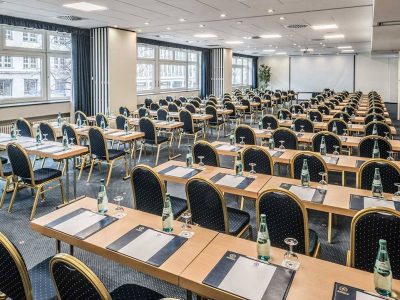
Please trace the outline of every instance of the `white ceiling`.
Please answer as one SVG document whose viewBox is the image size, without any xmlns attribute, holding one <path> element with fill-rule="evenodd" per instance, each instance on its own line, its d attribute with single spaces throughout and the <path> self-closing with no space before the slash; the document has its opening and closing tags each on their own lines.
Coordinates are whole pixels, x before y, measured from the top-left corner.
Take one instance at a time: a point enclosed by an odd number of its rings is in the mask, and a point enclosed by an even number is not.
<svg viewBox="0 0 400 300">
<path fill-rule="evenodd" d="M 109 26 L 115 26 L 136 31 L 143 37 L 196 46 L 205 47 L 212 45 L 216 47 L 230 47 L 236 52 L 257 55 L 267 55 L 264 49 L 274 49 L 278 52 L 286 52 L 290 54 L 300 54 L 300 48 L 313 48 L 315 54 L 334 53 L 338 52 L 337 46 L 351 45 L 356 52 L 369 52 L 371 48 L 372 27 L 373 19 L 373 0 L 85 0 L 98 5 L 106 6 L 109 10 L 93 12 L 86 12 L 65 8 L 61 5 L 83 0 L 6 0 L 6 4 L 0 2 L 0 13 L 2 14 L 86 28 Z M 339 29 L 316 31 L 309 27 L 301 29 L 287 29 L 285 25 L 296 24 L 318 25 L 336 23 Z M 87 20 L 73 22 L 63 21 L 55 18 L 60 15 L 72 15 L 82 17 Z M 283 38 L 273 39 L 260 39 L 244 40 L 248 36 L 258 36 L 264 34 L 280 34 Z M 344 39 L 334 40 L 323 40 L 323 34 L 338 33 L 346 35 Z M 217 34 L 218 38 L 200 39 L 193 36 L 199 33 L 210 33 Z M 238 45 L 226 45 L 225 41 L 239 40 L 245 43 Z M 273 9 L 274 13 L 268 13 L 268 9 Z M 222 13 L 226 14 L 225 18 L 219 17 Z M 200 24 L 206 25 L 200 29 Z M 180 22 L 183 17 L 186 21 Z M 284 16 L 284 20 L 279 19 Z"/>
</svg>

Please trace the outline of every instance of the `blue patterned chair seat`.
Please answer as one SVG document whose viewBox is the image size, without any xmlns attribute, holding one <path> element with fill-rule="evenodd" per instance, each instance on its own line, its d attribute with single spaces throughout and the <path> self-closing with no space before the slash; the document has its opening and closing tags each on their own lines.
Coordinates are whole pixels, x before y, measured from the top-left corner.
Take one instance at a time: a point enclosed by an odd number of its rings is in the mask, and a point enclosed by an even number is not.
<svg viewBox="0 0 400 300">
<path fill-rule="evenodd" d="M 112 149 L 108 149 L 109 159 L 112 160 L 117 159 L 115 158 L 121 157 L 125 155 L 125 151 L 123 150 Z M 100 159 L 104 160 L 106 159 L 105 155 L 104 157 L 100 157 Z"/>
<path fill-rule="evenodd" d="M 11 164 L 3 164 L 3 172 L 4 176 L 8 176 L 12 175 L 12 169 Z"/>
<path fill-rule="evenodd" d="M 229 234 L 233 235 L 237 235 L 248 225 L 250 220 L 250 216 L 247 212 L 236 209 L 227 206 L 228 222 L 229 230 Z"/>
<path fill-rule="evenodd" d="M 310 229 L 309 230 L 309 253 L 314 253 L 315 250 L 318 244 L 318 236 L 316 232 L 314 230 Z"/>
<path fill-rule="evenodd" d="M 33 299 L 39 299 L 48 300 L 57 299 L 55 290 L 54 285 L 51 279 L 49 268 L 49 262 L 51 258 L 50 257 L 36 265 L 28 271 L 31 282 L 32 288 Z"/>
<path fill-rule="evenodd" d="M 115 300 L 123 300 L 127 299 L 134 300 L 149 299 L 153 300 L 160 299 L 164 298 L 164 296 L 150 289 L 134 284 L 125 284 L 121 286 L 120 286 L 110 293 L 112 299 Z"/>
<path fill-rule="evenodd" d="M 8 161 L 8 159 L 4 157 L 0 157 L 1 161 L 2 164 L 6 164 Z"/>
<path fill-rule="evenodd" d="M 187 202 L 187 201 L 188 200 L 177 197 L 172 196 L 170 197 L 172 209 L 174 218 L 175 219 L 181 215 L 182 213 L 188 209 Z"/>
<path fill-rule="evenodd" d="M 35 184 L 40 184 L 42 183 L 62 176 L 62 172 L 60 170 L 49 168 L 42 168 L 33 171 L 35 180 Z M 22 180 L 27 183 L 31 183 L 31 179 L 30 178 L 28 179 L 23 178 Z"/>
<path fill-rule="evenodd" d="M 161 143 L 169 141 L 169 138 L 168 137 L 158 136 L 157 139 L 157 144 L 161 144 Z M 147 139 L 144 141 L 148 144 L 156 144 L 155 140 L 151 140 Z"/>
<path fill-rule="evenodd" d="M 209 124 L 212 125 L 220 125 L 224 123 L 224 119 L 222 118 L 218 118 L 218 121 L 217 122 L 213 121 L 209 121 Z"/>
</svg>

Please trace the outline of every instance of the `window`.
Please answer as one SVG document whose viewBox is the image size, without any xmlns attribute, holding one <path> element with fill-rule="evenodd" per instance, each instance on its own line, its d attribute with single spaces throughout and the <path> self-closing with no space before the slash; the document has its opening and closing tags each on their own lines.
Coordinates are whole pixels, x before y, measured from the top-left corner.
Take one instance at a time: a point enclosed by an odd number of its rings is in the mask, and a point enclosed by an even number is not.
<svg viewBox="0 0 400 300">
<path fill-rule="evenodd" d="M 0 27 L 0 35 L 2 42 L 0 45 L 0 75 L 1 87 L 0 96 L 0 104 L 12 105 L 26 101 L 35 101 L 67 99 L 71 98 L 72 67 L 71 64 L 71 36 L 68 34 L 41 30 L 25 29 L 21 27 L 12 27 L 4 25 Z"/>
<path fill-rule="evenodd" d="M 239 86 L 244 87 L 248 87 L 252 85 L 252 59 L 250 58 L 243 57 L 233 56 L 232 61 L 232 85 L 237 87 Z"/>
<path fill-rule="evenodd" d="M 8 97 L 12 95 L 12 79 L 0 79 L 0 99 Z"/>
<path fill-rule="evenodd" d="M 137 82 L 137 91 L 142 93 L 149 92 L 171 91 L 172 90 L 199 89 L 200 85 L 200 72 L 201 52 L 182 49 L 143 44 L 138 45 Z"/>
</svg>

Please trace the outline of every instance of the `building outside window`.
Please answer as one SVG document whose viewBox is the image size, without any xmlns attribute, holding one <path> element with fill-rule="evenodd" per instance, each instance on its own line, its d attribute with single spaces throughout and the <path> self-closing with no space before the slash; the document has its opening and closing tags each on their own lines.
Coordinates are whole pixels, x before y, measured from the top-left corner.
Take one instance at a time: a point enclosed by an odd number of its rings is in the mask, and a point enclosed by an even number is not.
<svg viewBox="0 0 400 300">
<path fill-rule="evenodd" d="M 245 57 L 233 56 L 232 61 L 232 85 L 237 88 L 246 88 L 252 86 L 252 76 L 253 72 L 252 59 L 250 58 Z"/>
<path fill-rule="evenodd" d="M 24 94 L 27 96 L 39 96 L 40 94 L 40 89 L 38 85 L 38 79 L 24 79 Z"/>
<path fill-rule="evenodd" d="M 6 40 L 10 41 L 13 40 L 13 32 L 10 30 L 6 30 L 5 33 Z"/>
<path fill-rule="evenodd" d="M 12 94 L 12 79 L 0 79 L 0 97 L 4 97 L 11 96 Z"/>
</svg>

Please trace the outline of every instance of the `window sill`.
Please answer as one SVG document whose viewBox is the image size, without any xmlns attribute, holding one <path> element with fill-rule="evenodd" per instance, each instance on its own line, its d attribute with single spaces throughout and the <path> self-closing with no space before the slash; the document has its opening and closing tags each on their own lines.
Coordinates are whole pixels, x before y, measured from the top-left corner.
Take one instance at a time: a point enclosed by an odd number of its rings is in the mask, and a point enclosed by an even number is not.
<svg viewBox="0 0 400 300">
<path fill-rule="evenodd" d="M 42 105 L 46 105 L 62 103 L 70 102 L 72 101 L 67 99 L 64 99 L 60 100 L 50 100 L 32 101 L 12 103 L 7 103 L 1 104 L 0 102 L 0 109 L 4 108 L 15 107 L 23 106 Z"/>
<path fill-rule="evenodd" d="M 162 94 L 170 94 L 179 93 L 196 92 L 200 92 L 200 90 L 198 89 L 195 89 L 191 90 L 172 90 L 156 92 L 150 92 L 138 93 L 137 96 L 155 95 Z"/>
</svg>

